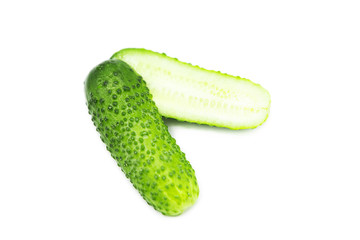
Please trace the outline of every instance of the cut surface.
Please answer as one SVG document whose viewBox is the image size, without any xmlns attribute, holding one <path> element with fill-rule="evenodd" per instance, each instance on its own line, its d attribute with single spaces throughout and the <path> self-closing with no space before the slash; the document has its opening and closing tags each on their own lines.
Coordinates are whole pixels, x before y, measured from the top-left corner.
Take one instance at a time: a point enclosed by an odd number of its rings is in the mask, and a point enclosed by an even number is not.
<svg viewBox="0 0 360 240">
<path fill-rule="evenodd" d="M 161 114 L 166 117 L 174 118 L 179 120 L 235 129 L 239 129 L 254 128 L 262 124 L 266 119 L 269 113 L 270 107 L 270 96 L 267 90 L 247 79 L 236 77 L 218 72 L 204 69 L 178 60 L 159 53 L 144 49 L 124 49 L 114 54 L 111 58 L 123 60 L 135 69 L 146 81 L 155 102 Z"/>
</svg>

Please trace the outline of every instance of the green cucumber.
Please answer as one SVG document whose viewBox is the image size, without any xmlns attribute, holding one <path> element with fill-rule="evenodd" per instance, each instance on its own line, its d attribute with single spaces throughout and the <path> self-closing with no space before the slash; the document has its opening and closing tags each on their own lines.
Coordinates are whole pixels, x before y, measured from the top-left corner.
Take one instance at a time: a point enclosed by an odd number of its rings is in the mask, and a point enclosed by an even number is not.
<svg viewBox="0 0 360 240">
<path fill-rule="evenodd" d="M 267 90 L 247 79 L 237 77 L 214 71 L 207 70 L 178 60 L 159 53 L 144 49 L 129 48 L 121 50 L 113 55 L 111 59 L 119 59 L 125 61 L 136 71 L 143 76 L 158 108 L 160 113 L 165 117 L 174 118 L 179 120 L 235 129 L 239 129 L 254 128 L 260 125 L 267 119 L 270 108 L 270 96 Z"/>
<path fill-rule="evenodd" d="M 116 160 L 118 165 L 130 180 L 134 186 L 148 203 L 163 214 L 173 216 L 178 215 L 195 203 L 198 196 L 199 190 L 194 170 L 186 159 L 184 154 L 169 133 L 167 126 L 163 123 L 162 118 L 142 77 L 138 74 L 125 62 L 118 60 L 107 60 L 96 67 L 90 72 L 85 82 L 85 90 L 88 108 L 95 126 L 112 157 Z"/>
</svg>

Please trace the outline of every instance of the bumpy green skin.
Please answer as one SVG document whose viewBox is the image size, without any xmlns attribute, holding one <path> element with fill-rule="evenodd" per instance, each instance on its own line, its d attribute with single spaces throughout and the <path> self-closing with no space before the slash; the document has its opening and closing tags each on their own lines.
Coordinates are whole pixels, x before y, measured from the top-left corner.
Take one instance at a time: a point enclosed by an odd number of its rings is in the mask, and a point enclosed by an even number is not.
<svg viewBox="0 0 360 240">
<path fill-rule="evenodd" d="M 162 118 L 143 79 L 125 62 L 118 60 L 109 60 L 100 64 L 90 72 L 85 83 L 85 90 L 89 112 L 92 116 L 92 120 L 108 150 L 134 186 L 148 203 L 165 215 L 174 216 L 181 214 L 184 210 L 194 204 L 199 194 L 199 190 L 194 170 L 186 159 L 184 154 L 169 133 L 167 126 L 163 123 Z"/>
</svg>

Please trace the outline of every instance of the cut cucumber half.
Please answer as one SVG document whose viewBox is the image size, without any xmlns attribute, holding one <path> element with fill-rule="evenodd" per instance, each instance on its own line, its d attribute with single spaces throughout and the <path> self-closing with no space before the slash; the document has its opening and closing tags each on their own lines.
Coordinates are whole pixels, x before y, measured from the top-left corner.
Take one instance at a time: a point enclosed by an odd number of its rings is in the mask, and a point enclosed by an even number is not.
<svg viewBox="0 0 360 240">
<path fill-rule="evenodd" d="M 164 116 L 170 118 L 174 118 L 178 120 L 234 129 L 241 129 L 254 128 L 260 125 L 267 119 L 270 108 L 270 95 L 266 89 L 255 83 L 247 79 L 201 68 L 178 60 L 159 53 L 144 49 L 129 48 L 121 50 L 114 54 L 111 58 L 125 61 L 138 73 L 143 76 L 158 108 L 160 113 Z"/>
</svg>

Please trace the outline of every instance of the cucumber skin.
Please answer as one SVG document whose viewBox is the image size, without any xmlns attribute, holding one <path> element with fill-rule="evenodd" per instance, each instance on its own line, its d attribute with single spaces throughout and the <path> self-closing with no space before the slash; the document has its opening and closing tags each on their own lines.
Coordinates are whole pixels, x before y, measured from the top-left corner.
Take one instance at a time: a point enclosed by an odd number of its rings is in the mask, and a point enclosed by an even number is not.
<svg viewBox="0 0 360 240">
<path fill-rule="evenodd" d="M 199 194 L 199 190 L 194 170 L 186 159 L 184 154 L 171 136 L 166 125 L 164 124 L 145 82 L 128 64 L 120 60 L 107 60 L 96 67 L 90 72 L 85 82 L 85 91 L 89 112 L 92 116 L 92 120 L 108 150 L 126 175 L 148 204 L 165 215 L 174 216 L 181 214 L 184 210 L 194 204 Z"/>
<path fill-rule="evenodd" d="M 259 84 L 255 83 L 248 79 L 237 76 L 233 76 L 219 71 L 210 70 L 197 66 L 195 66 L 190 63 L 183 62 L 178 60 L 177 58 L 173 58 L 168 56 L 164 53 L 160 53 L 152 51 L 147 49 L 141 48 L 125 48 L 113 54 L 110 59 L 117 59 L 121 60 L 126 61 L 123 56 L 130 52 L 135 52 L 143 54 L 150 54 L 154 55 L 161 56 L 169 61 L 176 62 L 184 67 L 188 67 L 215 74 L 221 77 L 229 77 L 243 81 L 248 82 L 264 90 L 264 92 L 268 97 L 268 104 L 266 107 L 266 114 L 262 121 L 255 123 L 251 125 L 244 126 L 240 125 L 241 126 L 236 126 L 228 124 L 222 124 L 214 122 L 207 120 L 195 120 L 190 117 L 182 116 L 175 114 L 170 114 L 164 111 L 160 107 L 159 111 L 164 117 L 178 119 L 176 120 L 190 122 L 199 124 L 203 124 L 211 126 L 228 128 L 233 130 L 248 129 L 252 129 L 257 127 L 263 124 L 267 119 L 270 113 L 271 99 L 269 92 L 265 89 Z M 147 79 L 144 80 L 147 81 Z M 191 108 L 191 106 L 188 107 Z"/>
</svg>

